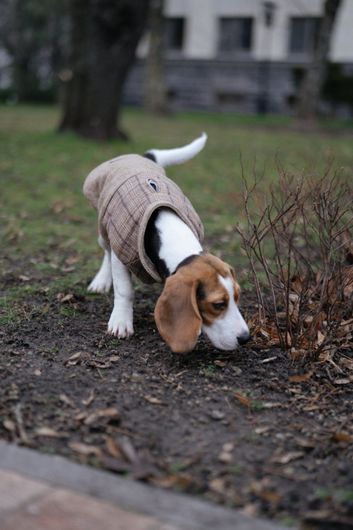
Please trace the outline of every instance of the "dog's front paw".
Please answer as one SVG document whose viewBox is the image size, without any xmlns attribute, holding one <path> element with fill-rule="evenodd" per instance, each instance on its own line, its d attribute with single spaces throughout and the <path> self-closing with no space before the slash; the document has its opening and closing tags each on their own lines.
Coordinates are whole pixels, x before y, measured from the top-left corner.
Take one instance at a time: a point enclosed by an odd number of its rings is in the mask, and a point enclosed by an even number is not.
<svg viewBox="0 0 353 530">
<path fill-rule="evenodd" d="M 112 284 L 112 280 L 110 276 L 97 274 L 88 287 L 88 291 L 94 293 L 107 293 L 110 291 Z"/>
<path fill-rule="evenodd" d="M 108 333 L 115 335 L 119 338 L 127 338 L 133 335 L 134 332 L 133 327 L 133 322 L 132 317 L 125 316 L 121 315 L 118 311 L 113 310 L 110 318 L 108 324 Z"/>
</svg>

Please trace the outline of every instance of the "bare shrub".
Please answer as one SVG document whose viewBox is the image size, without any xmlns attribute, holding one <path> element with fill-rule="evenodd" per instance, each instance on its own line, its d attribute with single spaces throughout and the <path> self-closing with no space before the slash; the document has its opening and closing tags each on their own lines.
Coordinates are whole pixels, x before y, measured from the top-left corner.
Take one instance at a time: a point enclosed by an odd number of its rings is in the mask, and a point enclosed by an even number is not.
<svg viewBox="0 0 353 530">
<path fill-rule="evenodd" d="M 353 226 L 353 188 L 337 174 L 332 176 L 327 174 L 319 180 L 311 178 L 294 178 L 281 171 L 277 189 L 272 188 L 265 198 L 259 195 L 257 182 L 250 188 L 244 179 L 244 203 L 246 215 L 246 225 L 237 227 L 250 264 L 251 274 L 257 297 L 257 314 L 253 319 L 253 334 L 258 341 L 266 340 L 268 345 L 276 345 L 292 351 L 293 356 L 311 354 L 315 359 L 329 357 L 332 362 L 333 354 L 337 349 L 353 348 L 353 245 L 350 231 Z"/>
</svg>

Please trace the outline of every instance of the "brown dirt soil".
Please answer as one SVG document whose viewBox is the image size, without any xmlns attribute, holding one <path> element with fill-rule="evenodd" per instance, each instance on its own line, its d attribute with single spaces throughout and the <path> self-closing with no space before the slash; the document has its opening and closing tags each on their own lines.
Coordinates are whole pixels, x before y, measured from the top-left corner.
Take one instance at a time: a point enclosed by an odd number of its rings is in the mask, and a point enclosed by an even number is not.
<svg viewBox="0 0 353 530">
<path fill-rule="evenodd" d="M 19 302 L 20 321 L 3 324 L 0 331 L 1 354 L 0 375 L 0 437 L 48 453 L 58 453 L 81 462 L 131 476 L 158 486 L 191 493 L 229 506 L 240 507 L 247 513 L 265 516 L 315 529 L 353 528 L 353 451 L 352 384 L 344 373 L 339 373 L 328 363 L 313 366 L 294 363 L 286 353 L 277 349 L 254 349 L 251 345 L 229 353 L 217 351 L 202 337 L 193 353 L 174 357 L 157 333 L 152 313 L 159 289 L 139 286 L 136 294 L 135 313 L 135 334 L 130 340 L 119 340 L 104 333 L 111 308 L 111 296 L 82 294 L 85 285 L 81 284 L 64 293 L 53 293 L 44 287 Z M 5 296 L 7 289 L 22 282 L 19 271 L 3 274 L 0 293 Z M 245 293 L 242 300 L 245 311 L 251 312 L 251 301 Z"/>
</svg>

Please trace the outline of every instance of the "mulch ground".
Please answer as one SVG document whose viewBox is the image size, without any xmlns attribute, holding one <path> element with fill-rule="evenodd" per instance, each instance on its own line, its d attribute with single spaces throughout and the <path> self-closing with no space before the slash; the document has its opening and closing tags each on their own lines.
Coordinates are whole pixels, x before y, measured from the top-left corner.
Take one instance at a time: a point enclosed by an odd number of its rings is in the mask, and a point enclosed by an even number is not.
<svg viewBox="0 0 353 530">
<path fill-rule="evenodd" d="M 202 337 L 194 353 L 182 356 L 173 355 L 157 333 L 152 313 L 159 289 L 139 286 L 135 304 L 135 334 L 130 340 L 121 340 L 108 336 L 105 331 L 111 308 L 111 296 L 82 294 L 83 284 L 65 292 L 52 293 L 43 285 L 35 294 L 21 301 L 16 309 L 22 316 L 20 321 L 8 322 L 0 328 L 0 438 L 50 453 L 55 453 L 162 487 L 200 495 L 219 503 L 243 509 L 246 513 L 264 516 L 314 529 L 353 529 L 353 440 L 352 385 L 350 376 L 328 363 L 312 365 L 294 362 L 287 353 L 277 349 L 249 345 L 234 352 L 225 353 L 216 350 Z M 5 295 L 9 287 L 31 282 L 31 272 L 11 271 L 8 266 L 1 279 L 0 294 Z M 253 304 L 249 297 L 243 294 L 244 312 L 251 313 Z M 349 359 L 353 353 L 344 354 Z"/>
</svg>

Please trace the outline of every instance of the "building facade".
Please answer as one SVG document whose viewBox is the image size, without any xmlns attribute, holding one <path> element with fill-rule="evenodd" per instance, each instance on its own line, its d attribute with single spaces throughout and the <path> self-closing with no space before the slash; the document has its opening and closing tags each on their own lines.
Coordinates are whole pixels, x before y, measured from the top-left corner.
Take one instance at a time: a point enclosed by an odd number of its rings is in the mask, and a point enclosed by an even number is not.
<svg viewBox="0 0 353 530">
<path fill-rule="evenodd" d="M 324 0 L 166 0 L 165 13 L 166 20 L 165 49 L 165 78 L 170 107 L 176 109 L 197 109 L 246 112 L 292 112 L 299 84 L 304 71 L 311 59 L 320 22 Z M 353 76 L 353 0 L 343 0 L 333 32 L 330 54 L 330 59 L 339 69 L 341 76 Z M 148 47 L 148 36 L 139 47 L 137 62 L 129 77 L 125 93 L 126 102 L 139 105 L 143 97 L 144 75 L 144 60 Z M 346 116 L 351 114 L 353 108 L 347 103 L 333 103 L 323 100 L 322 107 L 324 111 Z"/>
</svg>

